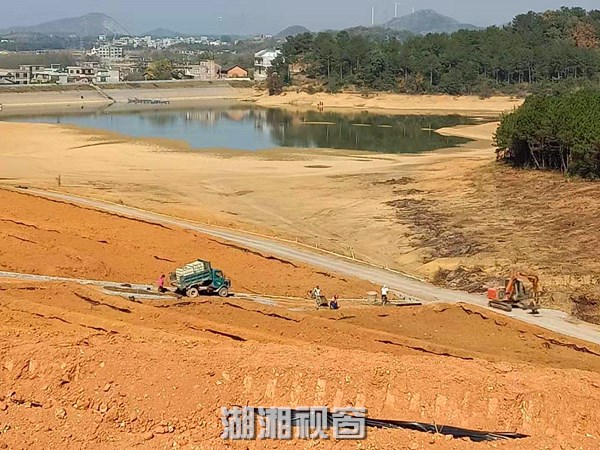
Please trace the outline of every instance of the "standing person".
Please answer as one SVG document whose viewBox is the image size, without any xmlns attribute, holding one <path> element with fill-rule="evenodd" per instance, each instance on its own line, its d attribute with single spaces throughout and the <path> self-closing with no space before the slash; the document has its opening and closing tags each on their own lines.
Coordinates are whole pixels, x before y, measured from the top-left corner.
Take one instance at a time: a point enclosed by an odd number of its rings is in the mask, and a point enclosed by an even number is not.
<svg viewBox="0 0 600 450">
<path fill-rule="evenodd" d="M 382 304 L 384 305 L 388 303 L 388 297 L 389 289 L 386 284 L 385 286 L 384 284 L 381 289 Z"/>
<path fill-rule="evenodd" d="M 328 301 L 323 294 L 319 286 L 317 286 L 312 292 L 312 297 L 314 298 L 315 302 L 316 308 L 319 309 L 323 307 L 327 308 L 329 306 L 329 302 Z"/>
<path fill-rule="evenodd" d="M 317 286 L 313 289 L 312 294 L 313 298 L 316 300 L 320 300 L 321 296 L 321 291 L 319 286 Z"/>
<path fill-rule="evenodd" d="M 163 273 L 159 278 L 157 284 L 158 282 L 158 290 L 161 294 L 162 293 L 166 292 L 166 288 L 164 287 L 165 281 L 166 276 Z"/>
</svg>

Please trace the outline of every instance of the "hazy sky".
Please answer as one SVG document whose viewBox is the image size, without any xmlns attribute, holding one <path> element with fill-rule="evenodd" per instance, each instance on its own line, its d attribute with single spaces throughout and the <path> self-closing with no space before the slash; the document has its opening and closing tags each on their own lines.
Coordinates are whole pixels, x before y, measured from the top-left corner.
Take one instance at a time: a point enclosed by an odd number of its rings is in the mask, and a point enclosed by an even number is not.
<svg viewBox="0 0 600 450">
<path fill-rule="evenodd" d="M 18 1 L 0 0 L 9 3 L 0 9 L 0 28 L 22 25 L 31 25 L 50 20 L 81 15 L 91 12 L 103 12 L 113 17 L 132 33 L 140 33 L 154 28 L 163 27 L 190 33 L 225 34 L 275 33 L 290 25 L 298 24 L 307 26 L 313 31 L 330 28 L 334 29 L 358 25 L 370 25 L 372 4 L 376 7 L 376 21 L 380 23 L 390 19 L 394 14 L 394 3 L 399 0 L 49 0 L 32 0 Z M 419 9 L 431 8 L 464 22 L 482 26 L 507 23 L 516 14 L 533 10 L 557 9 L 561 6 L 578 6 L 588 9 L 600 9 L 600 0 L 503 0 L 499 1 L 475 0 L 406 0 L 398 7 L 400 15 L 409 13 L 412 7 Z"/>
</svg>

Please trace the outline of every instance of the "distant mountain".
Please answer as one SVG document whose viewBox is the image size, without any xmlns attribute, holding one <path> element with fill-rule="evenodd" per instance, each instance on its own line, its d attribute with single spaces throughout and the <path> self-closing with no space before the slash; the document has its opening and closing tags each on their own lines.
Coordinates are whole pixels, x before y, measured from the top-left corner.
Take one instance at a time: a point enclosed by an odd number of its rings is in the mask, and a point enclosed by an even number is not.
<svg viewBox="0 0 600 450">
<path fill-rule="evenodd" d="M 129 35 L 128 31 L 112 18 L 102 13 L 92 13 L 79 17 L 62 19 L 43 23 L 35 26 L 19 27 L 14 27 L 4 31 L 6 32 L 18 33 L 39 33 L 47 35 L 56 35 L 67 36 L 74 35 L 84 37 L 90 36 L 107 35 Z"/>
<path fill-rule="evenodd" d="M 385 26 L 392 29 L 406 31 L 416 34 L 441 33 L 452 33 L 462 29 L 473 30 L 480 29 L 474 25 L 461 23 L 453 18 L 440 14 L 433 10 L 426 9 L 417 11 L 411 14 L 393 19 L 386 23 Z"/>
<path fill-rule="evenodd" d="M 292 36 L 294 37 L 301 34 L 306 33 L 310 33 L 311 31 L 305 27 L 303 26 L 298 25 L 294 25 L 287 28 L 279 33 L 274 37 L 277 39 L 284 39 L 288 37 L 288 36 Z"/>
<path fill-rule="evenodd" d="M 158 28 L 145 33 L 143 33 L 142 36 L 150 36 L 155 39 L 166 38 L 170 38 L 185 37 L 186 35 L 169 29 L 163 28 Z"/>
<path fill-rule="evenodd" d="M 377 41 L 385 41 L 391 39 L 396 39 L 400 41 L 404 41 L 415 34 L 408 31 L 402 30 L 396 30 L 379 26 L 370 27 L 362 26 L 358 26 L 342 30 L 348 32 L 352 36 L 358 36 L 367 37 Z"/>
</svg>

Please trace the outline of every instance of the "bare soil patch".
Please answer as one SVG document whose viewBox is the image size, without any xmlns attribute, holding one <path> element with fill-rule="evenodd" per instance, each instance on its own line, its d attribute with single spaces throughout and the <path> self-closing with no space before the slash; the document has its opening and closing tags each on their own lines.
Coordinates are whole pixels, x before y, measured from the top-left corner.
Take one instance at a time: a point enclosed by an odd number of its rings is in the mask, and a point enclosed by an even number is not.
<svg viewBox="0 0 600 450">
<path fill-rule="evenodd" d="M 122 298 L 94 287 L 63 283 L 40 283 L 0 280 L 0 446 L 6 448 L 179 448 L 222 448 L 220 408 L 233 405 L 272 406 L 326 405 L 330 407 L 367 406 L 370 417 L 444 424 L 484 430 L 521 432 L 532 437 L 508 444 L 511 449 L 592 447 L 598 437 L 600 390 L 600 347 L 561 336 L 492 312 L 464 305 L 437 305 L 405 308 L 375 307 L 342 299 L 340 311 L 316 311 L 309 300 L 276 299 L 276 307 L 236 298 L 150 301 Z M 359 293 L 372 286 L 331 273 L 249 251 L 199 235 L 12 192 L 0 191 L 1 265 L 3 269 L 101 279 L 145 281 L 173 266 L 172 261 L 185 261 L 201 253 L 229 272 L 235 284 L 250 289 L 291 293 L 303 291 L 307 284 Z M 364 448 L 390 448 L 476 450 L 481 444 L 406 431 L 370 430 Z M 315 443 L 296 441 L 276 442 L 253 441 L 230 444 L 231 449 L 302 448 Z M 325 441 L 318 444 L 325 449 L 355 449 L 358 443 Z M 13 234 L 36 243 L 14 242 L 5 234 Z"/>
</svg>

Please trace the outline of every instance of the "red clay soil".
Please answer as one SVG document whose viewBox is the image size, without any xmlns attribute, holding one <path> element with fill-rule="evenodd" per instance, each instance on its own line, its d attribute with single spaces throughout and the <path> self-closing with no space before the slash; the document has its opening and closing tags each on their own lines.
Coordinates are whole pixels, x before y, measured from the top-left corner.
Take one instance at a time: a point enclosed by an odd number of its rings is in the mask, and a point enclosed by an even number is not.
<svg viewBox="0 0 600 450">
<path fill-rule="evenodd" d="M 232 279 L 234 291 L 240 292 L 303 297 L 317 284 L 329 297 L 335 293 L 347 298 L 361 298 L 375 287 L 370 284 L 247 250 L 200 234 L 121 217 L 64 203 L 55 202 L 29 195 L 4 190 L 0 190 L 0 270 L 46 275 L 82 278 L 133 283 L 154 283 L 162 273 L 167 274 L 177 267 L 199 258 L 211 261 L 214 267 L 220 268 Z"/>
<path fill-rule="evenodd" d="M 422 318 L 422 341 L 398 328 L 395 332 L 373 330 L 382 309 L 347 308 L 339 312 L 305 313 L 238 300 L 200 299 L 193 304 L 141 303 L 104 295 L 95 288 L 64 284 L 36 285 L 4 282 L 0 296 L 0 385 L 0 442 L 12 448 L 132 448 L 222 448 L 219 408 L 226 405 L 295 406 L 309 405 L 366 406 L 371 417 L 422 421 L 495 431 L 515 431 L 532 435 L 524 441 L 501 444 L 480 444 L 405 431 L 372 431 L 361 448 L 467 449 L 484 448 L 534 449 L 541 448 L 595 448 L 600 434 L 600 376 L 595 348 L 579 349 L 549 344 L 557 359 L 549 362 L 539 349 L 527 346 L 532 337 L 524 330 L 522 346 L 513 335 L 521 326 L 509 319 L 502 329 L 509 336 L 496 340 L 487 321 L 474 319 L 459 306 L 389 311 L 389 317 L 402 324 Z M 439 327 L 453 317 L 455 328 L 475 339 L 480 332 L 493 350 L 497 345 L 515 345 L 516 356 L 509 361 L 488 362 L 469 343 L 438 344 L 425 337 L 438 331 L 440 343 L 451 333 Z M 296 441 L 288 443 L 256 442 L 233 444 L 231 448 L 312 448 L 315 443 Z M 524 351 L 529 359 L 542 354 L 536 365 L 513 362 Z M 324 443 L 322 448 L 359 448 L 357 443 Z M 588 367 L 589 371 L 558 368 L 577 365 Z M 550 339 L 565 339 L 551 334 Z"/>
<path fill-rule="evenodd" d="M 490 312 L 463 305 L 436 305 L 404 309 L 367 307 L 343 301 L 341 311 L 314 311 L 309 301 L 281 301 L 279 306 L 264 306 L 249 300 L 209 298 L 193 300 L 141 301 L 107 295 L 98 288 L 65 283 L 33 283 L 0 280 L 0 448 L 21 449 L 80 448 L 117 449 L 135 448 L 238 449 L 286 448 L 385 449 L 600 449 L 600 348 L 530 326 Z M 0 191 L 0 257 L 3 270 L 125 281 L 152 281 L 156 273 L 202 255 L 230 273 L 236 284 L 250 290 L 303 294 L 307 284 L 321 283 L 325 289 L 361 294 L 370 285 L 331 275 L 224 246 L 205 237 L 150 225 L 68 205 Z M 266 406 L 367 406 L 370 417 L 436 423 L 490 431 L 514 431 L 532 436 L 522 441 L 482 444 L 408 431 L 370 431 L 365 442 L 260 441 L 229 443 L 221 441 L 220 407 L 235 405 Z"/>
</svg>

